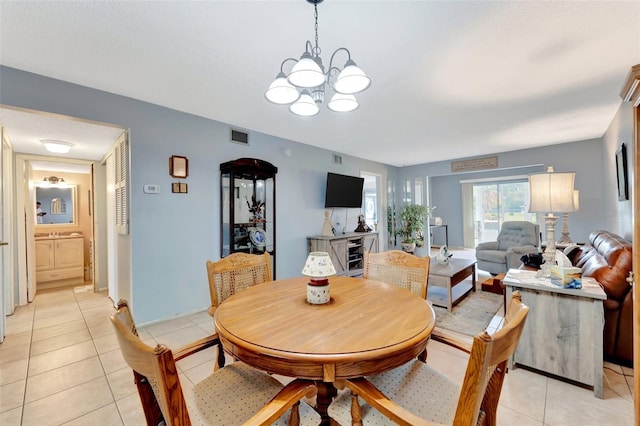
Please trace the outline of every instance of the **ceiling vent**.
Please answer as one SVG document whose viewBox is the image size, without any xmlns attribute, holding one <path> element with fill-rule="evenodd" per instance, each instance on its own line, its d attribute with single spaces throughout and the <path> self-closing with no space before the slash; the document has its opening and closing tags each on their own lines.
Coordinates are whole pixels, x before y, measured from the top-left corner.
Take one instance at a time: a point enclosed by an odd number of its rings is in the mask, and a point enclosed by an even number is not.
<svg viewBox="0 0 640 426">
<path fill-rule="evenodd" d="M 246 132 L 234 129 L 231 129 L 230 134 L 231 141 L 245 145 L 249 145 L 249 134 Z"/>
</svg>

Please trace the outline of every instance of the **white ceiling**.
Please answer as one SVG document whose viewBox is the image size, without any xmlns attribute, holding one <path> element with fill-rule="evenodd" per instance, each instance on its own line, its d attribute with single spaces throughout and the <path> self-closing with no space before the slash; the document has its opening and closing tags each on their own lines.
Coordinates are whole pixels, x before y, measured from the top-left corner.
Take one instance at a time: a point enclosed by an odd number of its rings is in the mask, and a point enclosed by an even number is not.
<svg viewBox="0 0 640 426">
<path fill-rule="evenodd" d="M 291 115 L 286 107 L 269 104 L 263 95 L 285 58 L 301 55 L 306 39 L 313 39 L 313 6 L 303 0 L 287 1 L 5 1 L 0 1 L 0 64 L 131 97 L 272 135 L 392 165 L 409 165 L 602 137 L 621 102 L 619 92 L 629 68 L 640 61 L 640 1 L 363 1 L 327 0 L 319 5 L 319 42 L 325 67 L 334 49 L 347 46 L 358 65 L 372 78 L 371 88 L 357 96 L 362 106 L 353 113 L 336 114 L 323 107 L 319 115 L 308 119 Z M 1 119 L 17 151 L 22 151 L 42 137 L 22 120 L 12 121 L 3 109 Z M 87 139 L 76 143 L 74 157 L 95 155 L 88 146 L 102 142 Z M 50 138 L 56 138 L 56 124 L 51 122 Z M 346 59 L 338 53 L 340 67 Z"/>
<path fill-rule="evenodd" d="M 72 157 L 78 159 L 98 161 L 102 159 L 105 153 L 123 132 L 122 128 L 55 115 L 29 112 L 24 110 L 8 108 L 0 108 L 0 123 L 2 123 L 15 151 L 27 154 L 44 155 L 60 158 Z M 54 154 L 47 152 L 40 140 L 52 140 L 50 139 L 64 141 L 74 144 L 68 154 Z M 35 170 L 65 171 L 74 172 L 73 167 L 69 166 L 61 170 L 51 162 L 31 162 Z M 85 166 L 75 170 L 84 170 L 89 167 Z"/>
</svg>

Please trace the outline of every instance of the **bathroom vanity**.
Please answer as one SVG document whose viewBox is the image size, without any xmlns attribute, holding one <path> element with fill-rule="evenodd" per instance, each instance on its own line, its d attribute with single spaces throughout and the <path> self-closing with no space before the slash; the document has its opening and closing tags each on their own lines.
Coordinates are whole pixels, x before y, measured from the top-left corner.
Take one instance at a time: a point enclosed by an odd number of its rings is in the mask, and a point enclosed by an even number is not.
<svg viewBox="0 0 640 426">
<path fill-rule="evenodd" d="M 82 284 L 84 281 L 84 239 L 82 235 L 62 235 L 64 236 L 40 237 L 35 237 L 36 269 L 36 283 L 39 288 L 48 288 L 76 284 Z"/>
</svg>

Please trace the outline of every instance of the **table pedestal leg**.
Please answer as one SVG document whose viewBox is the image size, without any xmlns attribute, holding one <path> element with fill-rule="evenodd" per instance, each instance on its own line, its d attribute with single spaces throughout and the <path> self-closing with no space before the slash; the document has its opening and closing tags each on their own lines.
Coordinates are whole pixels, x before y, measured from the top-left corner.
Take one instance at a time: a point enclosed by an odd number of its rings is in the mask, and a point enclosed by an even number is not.
<svg viewBox="0 0 640 426">
<path fill-rule="evenodd" d="M 321 425 L 331 425 L 331 420 L 328 414 L 328 408 L 331 403 L 333 399 L 337 394 L 337 391 L 332 382 L 324 382 L 318 381 L 316 383 L 318 390 L 316 400 L 316 411 L 320 414 L 321 418 Z"/>
</svg>

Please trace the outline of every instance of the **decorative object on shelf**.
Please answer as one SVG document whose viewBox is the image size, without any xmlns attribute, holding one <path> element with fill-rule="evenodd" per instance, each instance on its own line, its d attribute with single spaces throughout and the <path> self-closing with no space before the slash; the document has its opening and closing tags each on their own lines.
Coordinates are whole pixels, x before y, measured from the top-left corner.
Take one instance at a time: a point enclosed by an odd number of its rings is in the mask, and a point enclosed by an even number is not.
<svg viewBox="0 0 640 426">
<path fill-rule="evenodd" d="M 249 238 L 253 245 L 258 248 L 263 249 L 266 245 L 267 237 L 266 239 L 266 234 L 262 229 L 255 227 L 249 227 Z"/>
<path fill-rule="evenodd" d="M 421 248 L 424 244 L 424 232 L 426 220 L 430 217 L 431 213 L 436 207 L 432 207 L 421 205 L 411 204 L 405 203 L 400 210 L 398 217 L 400 221 L 396 234 L 401 237 L 401 246 L 404 251 L 409 252 L 413 252 L 417 246 Z"/>
<path fill-rule="evenodd" d="M 252 203 L 249 203 L 248 199 L 245 198 L 250 214 L 249 221 L 263 221 L 264 205 L 265 205 L 264 201 L 258 201 L 255 195 L 251 195 Z"/>
<path fill-rule="evenodd" d="M 172 177 L 179 178 L 188 178 L 188 160 L 186 157 L 173 155 L 169 159 L 169 172 Z"/>
<path fill-rule="evenodd" d="M 324 304 L 330 302 L 329 276 L 336 275 L 336 271 L 328 253 L 326 252 L 310 252 L 302 271 L 302 275 L 310 277 L 310 280 L 307 285 L 307 301 L 311 304 Z"/>
<path fill-rule="evenodd" d="M 570 237 L 568 226 L 568 212 L 562 212 L 563 223 L 562 230 L 562 235 L 560 239 L 555 243 L 558 245 L 565 245 L 572 244 L 573 242 Z M 579 211 L 579 190 L 574 190 L 573 194 L 574 198 L 574 208 L 571 212 Z"/>
<path fill-rule="evenodd" d="M 282 61 L 280 71 L 265 93 L 266 100 L 276 104 L 289 105 L 290 112 L 302 116 L 315 116 L 320 110 L 319 106 L 325 99 L 325 84 L 330 84 L 335 93 L 328 104 L 329 109 L 336 112 L 348 112 L 357 109 L 359 105 L 354 95 L 365 90 L 370 86 L 371 80 L 356 64 L 351 58 L 350 51 L 344 47 L 337 48 L 330 57 L 329 67 L 326 71 L 322 63 L 321 52 L 318 42 L 318 15 L 317 6 L 324 0 L 306 0 L 314 5 L 315 29 L 315 46 L 308 39 L 304 51 L 299 60 L 290 57 Z M 339 51 L 345 51 L 348 58 L 342 70 L 333 64 L 334 58 Z M 290 61 L 296 62 L 287 76 L 284 72 L 284 64 Z"/>
<path fill-rule="evenodd" d="M 371 229 L 367 224 L 364 218 L 364 215 L 360 214 L 359 216 L 358 214 L 358 225 L 354 232 L 371 232 Z"/>
<path fill-rule="evenodd" d="M 439 253 L 437 254 L 435 258 L 438 263 L 443 264 L 448 264 L 450 259 L 453 255 L 448 249 L 446 245 L 443 245 L 440 249 Z"/>
<path fill-rule="evenodd" d="M 40 141 L 48 151 L 57 154 L 64 154 L 70 151 L 74 144 L 69 142 L 57 140 L 42 140 Z"/>
<path fill-rule="evenodd" d="M 623 142 L 616 152 L 616 167 L 617 175 L 618 197 L 618 201 L 624 201 L 629 199 L 628 196 L 627 168 L 627 162 L 626 147 Z"/>
<path fill-rule="evenodd" d="M 322 236 L 334 236 L 336 233 L 330 218 L 330 214 L 329 211 L 325 211 L 324 216 L 325 216 L 321 233 Z"/>
<path fill-rule="evenodd" d="M 538 274 L 539 277 L 550 277 L 550 268 L 555 262 L 555 225 L 558 218 L 552 214 L 556 212 L 574 211 L 574 188 L 575 172 L 554 173 L 553 167 L 548 167 L 547 172 L 529 175 L 530 193 L 529 212 L 534 213 L 545 213 L 545 223 L 547 238 L 545 250 L 543 254 L 544 261 Z"/>
</svg>

